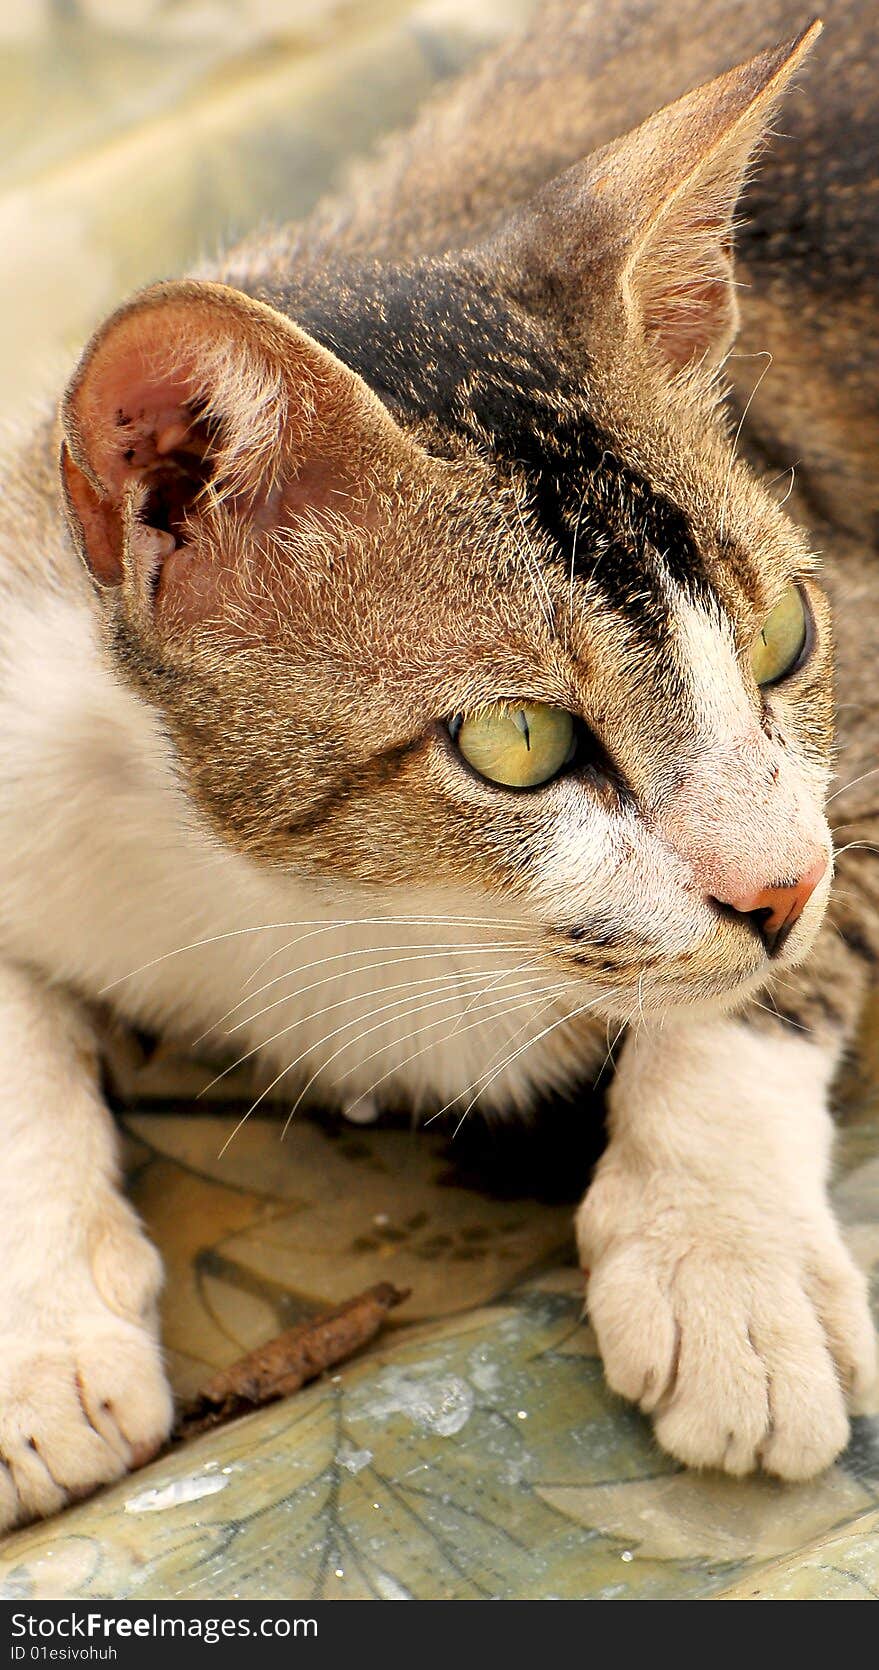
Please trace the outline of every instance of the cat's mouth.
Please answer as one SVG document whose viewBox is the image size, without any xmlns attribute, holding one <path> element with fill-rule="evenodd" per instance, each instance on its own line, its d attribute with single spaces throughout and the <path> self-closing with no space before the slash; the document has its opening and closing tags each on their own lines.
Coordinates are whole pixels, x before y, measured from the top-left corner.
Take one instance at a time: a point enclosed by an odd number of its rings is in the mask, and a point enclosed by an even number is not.
<svg viewBox="0 0 879 1670">
<path fill-rule="evenodd" d="M 585 921 L 564 929 L 563 955 L 590 987 L 603 988 L 608 1009 L 620 1014 L 635 1001 L 640 1012 L 660 1014 L 673 1009 L 711 1007 L 727 1009 L 743 1006 L 778 975 L 790 971 L 807 957 L 823 922 L 830 889 L 831 867 L 825 860 L 805 897 L 777 899 L 775 912 L 766 901 L 745 914 L 711 901 L 708 932 L 681 947 L 633 944 L 622 923 L 616 927 Z"/>
</svg>

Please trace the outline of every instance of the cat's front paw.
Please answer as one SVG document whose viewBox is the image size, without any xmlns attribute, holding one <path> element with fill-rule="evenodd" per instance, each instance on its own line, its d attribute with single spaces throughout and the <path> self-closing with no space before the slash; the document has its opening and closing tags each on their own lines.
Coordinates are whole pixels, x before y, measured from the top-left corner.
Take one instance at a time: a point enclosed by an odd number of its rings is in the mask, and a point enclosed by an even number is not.
<svg viewBox="0 0 879 1670">
<path fill-rule="evenodd" d="M 756 1212 L 739 1215 L 687 1197 L 679 1179 L 644 1178 L 606 1161 L 578 1214 L 577 1230 L 582 1262 L 588 1274 L 587 1303 L 610 1387 L 652 1415 L 659 1444 L 685 1464 L 743 1475 L 760 1467 L 789 1481 L 811 1478 L 833 1462 L 848 1440 L 847 1398 L 862 1396 L 876 1376 L 876 1346 L 863 1277 L 853 1264 L 828 1212 L 806 1221 L 779 1221 Z"/>
<path fill-rule="evenodd" d="M 78 1316 L 65 1338 L 0 1338 L 0 1531 L 53 1513 L 149 1459 L 166 1439 L 171 1419 L 170 1397 L 155 1339 L 142 1327 L 113 1321 L 97 1312 Z"/>
<path fill-rule="evenodd" d="M 0 1532 L 54 1512 L 147 1461 L 165 1441 L 172 1421 L 172 1402 L 161 1359 L 154 1312 L 161 1271 L 157 1256 L 122 1203 L 114 1203 L 92 1237 L 88 1259 L 73 1258 L 32 1294 L 26 1317 L 13 1306 L 13 1327 L 0 1327 Z"/>
</svg>

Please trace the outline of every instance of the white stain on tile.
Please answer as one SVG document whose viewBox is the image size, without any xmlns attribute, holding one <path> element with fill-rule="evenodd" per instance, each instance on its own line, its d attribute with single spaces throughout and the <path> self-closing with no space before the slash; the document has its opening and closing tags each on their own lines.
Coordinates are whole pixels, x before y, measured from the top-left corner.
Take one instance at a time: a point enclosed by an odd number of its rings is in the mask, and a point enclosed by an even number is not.
<svg viewBox="0 0 879 1670">
<path fill-rule="evenodd" d="M 391 1575 L 377 1570 L 374 1575 L 375 1587 L 383 1600 L 413 1600 L 412 1594 Z"/>
<path fill-rule="evenodd" d="M 372 1452 L 368 1449 L 356 1449 L 343 1445 L 338 1451 L 338 1461 L 340 1465 L 353 1475 L 360 1473 L 373 1459 Z"/>
<path fill-rule="evenodd" d="M 124 1505 L 125 1513 L 159 1512 L 212 1495 L 226 1488 L 228 1481 L 226 1477 L 201 1473 L 180 1478 L 165 1486 L 154 1487 L 128 1499 Z"/>
<path fill-rule="evenodd" d="M 390 1370 L 382 1378 L 368 1402 L 357 1411 L 358 1416 L 374 1419 L 383 1419 L 396 1414 L 408 1415 L 419 1427 L 440 1436 L 452 1436 L 463 1428 L 473 1412 L 475 1399 L 473 1389 L 465 1380 L 455 1374 L 437 1375 L 417 1379 L 402 1371 Z"/>
<path fill-rule="evenodd" d="M 488 1394 L 498 1390 L 500 1378 L 500 1368 L 483 1352 L 473 1353 L 470 1359 L 469 1370 L 469 1378 L 478 1391 Z"/>
</svg>

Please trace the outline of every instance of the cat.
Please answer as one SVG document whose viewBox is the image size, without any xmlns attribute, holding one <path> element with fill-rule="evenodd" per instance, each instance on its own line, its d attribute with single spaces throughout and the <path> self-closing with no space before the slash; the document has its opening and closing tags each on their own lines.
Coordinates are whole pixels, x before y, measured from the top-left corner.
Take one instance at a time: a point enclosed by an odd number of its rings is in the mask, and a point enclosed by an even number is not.
<svg viewBox="0 0 879 1670">
<path fill-rule="evenodd" d="M 875 225 L 858 190 L 876 154 L 840 127 L 869 121 L 868 13 L 838 4 L 817 64 L 803 65 L 817 35 L 786 0 L 771 0 L 754 29 L 738 5 L 579 6 L 541 5 L 527 31 L 476 70 L 303 225 L 245 242 L 193 277 L 154 286 L 116 311 L 87 346 L 55 417 L 11 448 L 2 471 L 2 723 L 0 727 L 0 1097 L 5 1161 L 0 1189 L 0 1526 L 50 1513 L 154 1454 L 172 1421 L 155 1316 L 161 1265 L 121 1190 L 113 1122 L 102 1098 L 95 1004 L 127 1022 L 256 1060 L 266 1095 L 336 1100 L 358 1118 L 387 1099 L 426 1111 L 536 1112 L 546 1091 L 585 1084 L 620 1036 L 606 1150 L 576 1220 L 588 1302 L 610 1386 L 652 1416 L 659 1444 L 689 1465 L 804 1480 L 830 1465 L 848 1440 L 848 1407 L 875 1379 L 875 1347 L 864 1283 L 829 1208 L 830 1088 L 879 953 L 870 850 L 876 576 Z M 800 91 L 785 107 L 797 141 L 776 151 L 750 194 L 735 279 L 731 230 L 745 177 L 792 79 Z M 835 593 L 841 741 L 835 745 L 830 592 Z M 737 456 L 745 405 L 773 354 Z M 829 794 L 838 748 L 845 783 Z M 744 356 L 731 353 L 742 307 Z"/>
</svg>

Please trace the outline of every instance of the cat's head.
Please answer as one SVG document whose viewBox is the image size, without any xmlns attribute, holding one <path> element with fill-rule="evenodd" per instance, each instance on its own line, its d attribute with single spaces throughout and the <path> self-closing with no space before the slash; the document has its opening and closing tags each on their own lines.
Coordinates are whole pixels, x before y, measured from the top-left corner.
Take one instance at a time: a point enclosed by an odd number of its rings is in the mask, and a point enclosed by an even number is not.
<svg viewBox="0 0 879 1670">
<path fill-rule="evenodd" d="M 737 996 L 807 950 L 822 918 L 830 877 L 830 838 L 822 810 L 831 741 L 831 650 L 828 611 L 805 540 L 735 454 L 718 405 L 718 371 L 737 325 L 729 240 L 742 177 L 778 96 L 812 39 L 812 32 L 693 93 L 552 183 L 479 247 L 402 268 L 361 268 L 255 297 L 200 281 L 156 286 L 116 313 L 91 342 L 65 398 L 62 473 L 70 524 L 95 583 L 106 640 L 120 670 L 165 717 L 190 797 L 224 841 L 275 867 L 404 896 L 427 882 L 514 900 L 541 953 L 599 993 L 607 1013 Z"/>
</svg>

